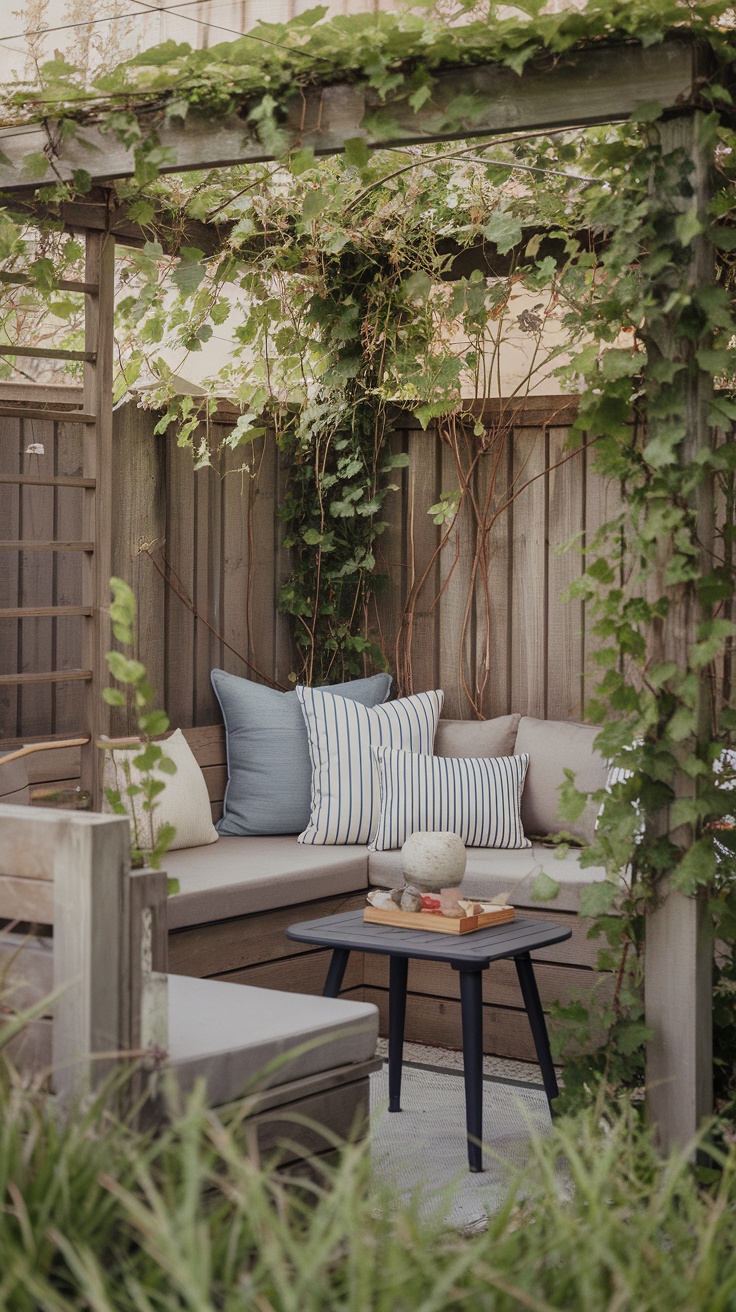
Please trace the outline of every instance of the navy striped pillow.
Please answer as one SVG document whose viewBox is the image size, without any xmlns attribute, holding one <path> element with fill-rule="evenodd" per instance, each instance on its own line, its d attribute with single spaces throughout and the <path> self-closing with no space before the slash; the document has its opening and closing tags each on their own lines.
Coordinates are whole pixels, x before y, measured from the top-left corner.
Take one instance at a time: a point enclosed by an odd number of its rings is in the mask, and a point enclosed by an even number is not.
<svg viewBox="0 0 736 1312">
<path fill-rule="evenodd" d="M 308 844 L 366 844 L 372 838 L 378 821 L 380 798 L 377 769 L 371 754 L 371 747 L 385 745 L 415 753 L 431 754 L 444 696 L 442 691 L 425 692 L 370 708 L 323 689 L 298 686 L 296 690 L 304 715 L 312 767 L 312 798 L 310 820 L 297 841 Z"/>
<path fill-rule="evenodd" d="M 491 758 L 463 758 L 418 756 L 388 747 L 379 746 L 373 750 L 378 770 L 381 798 L 378 826 L 368 850 L 381 851 L 400 848 L 413 832 L 451 831 L 459 835 L 467 847 L 504 848 L 529 848 L 531 844 L 524 834 L 520 813 L 520 802 L 529 761 L 528 754 Z"/>
</svg>

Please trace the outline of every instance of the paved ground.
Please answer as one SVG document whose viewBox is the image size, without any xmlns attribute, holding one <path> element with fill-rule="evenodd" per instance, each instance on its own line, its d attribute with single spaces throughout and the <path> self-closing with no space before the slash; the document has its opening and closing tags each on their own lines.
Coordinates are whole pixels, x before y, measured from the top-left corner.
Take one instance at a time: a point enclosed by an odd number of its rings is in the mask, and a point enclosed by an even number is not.
<svg viewBox="0 0 736 1312">
<path fill-rule="evenodd" d="M 489 1056 L 484 1056 L 484 1075 L 499 1080 L 516 1082 L 542 1087 L 542 1080 L 540 1070 L 536 1064 Z M 455 1071 L 463 1069 L 462 1053 L 459 1051 L 406 1042 L 404 1046 L 404 1062 Z M 379 1039 L 377 1053 L 381 1057 L 387 1058 L 387 1039 Z M 558 1068 L 558 1080 L 561 1073 Z"/>
<path fill-rule="evenodd" d="M 432 1057 L 432 1064 L 404 1065 L 400 1114 L 389 1114 L 387 1065 L 371 1076 L 372 1124 L 370 1138 L 376 1196 L 380 1199 L 382 1186 L 388 1186 L 393 1194 L 392 1207 L 407 1207 L 415 1197 L 423 1217 L 437 1216 L 445 1226 L 467 1233 L 484 1228 L 512 1187 L 522 1196 L 526 1186 L 520 1174 L 529 1158 L 531 1136 L 549 1134 L 551 1120 L 537 1069 L 524 1063 L 504 1063 L 504 1080 L 492 1071 L 484 1083 L 484 1172 L 475 1175 L 468 1172 L 465 1127 L 464 1081 L 455 1061 L 448 1066 L 447 1056 L 454 1058 L 459 1054 L 442 1054 L 445 1064 L 437 1065 L 437 1050 L 411 1045 L 414 1050 L 406 1059 L 411 1062 L 415 1056 Z M 509 1066 L 513 1068 L 513 1077 L 507 1074 Z"/>
</svg>

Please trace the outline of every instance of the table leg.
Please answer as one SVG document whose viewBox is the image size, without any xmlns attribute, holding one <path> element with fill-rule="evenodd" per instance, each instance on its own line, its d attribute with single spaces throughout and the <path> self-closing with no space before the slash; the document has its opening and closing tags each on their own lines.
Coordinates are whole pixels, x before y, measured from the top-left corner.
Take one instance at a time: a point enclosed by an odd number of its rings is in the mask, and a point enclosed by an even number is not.
<svg viewBox="0 0 736 1312">
<path fill-rule="evenodd" d="M 483 1172 L 482 1148 L 483 1120 L 483 1032 L 482 969 L 467 970 L 457 967 L 452 967 L 459 970 L 461 1005 L 463 1052 L 469 1171 L 474 1173 Z"/>
<path fill-rule="evenodd" d="M 332 953 L 332 957 L 323 989 L 323 996 L 334 998 L 338 996 L 343 980 L 350 953 L 350 949 L 340 948 L 335 948 Z"/>
<path fill-rule="evenodd" d="M 529 1020 L 547 1098 L 552 1115 L 552 1101 L 559 1095 L 559 1090 L 551 1054 L 547 1029 L 530 955 L 526 953 L 514 957 L 520 986 L 525 1007 Z"/>
<path fill-rule="evenodd" d="M 389 1076 L 389 1112 L 399 1112 L 401 1087 L 408 969 L 408 958 L 391 955 L 390 959 L 388 1060 Z"/>
</svg>

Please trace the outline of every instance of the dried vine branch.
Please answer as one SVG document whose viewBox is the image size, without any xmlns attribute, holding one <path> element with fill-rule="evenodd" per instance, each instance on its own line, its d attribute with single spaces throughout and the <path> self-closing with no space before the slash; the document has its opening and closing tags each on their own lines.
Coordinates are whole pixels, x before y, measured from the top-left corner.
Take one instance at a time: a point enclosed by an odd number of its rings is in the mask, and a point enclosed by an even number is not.
<svg viewBox="0 0 736 1312">
<path fill-rule="evenodd" d="M 225 648 L 238 658 L 253 675 L 268 686 L 279 691 L 288 691 L 284 686 L 273 680 L 226 640 L 220 631 L 213 626 L 207 618 L 198 611 L 175 569 L 165 556 L 162 543 L 144 544 L 140 550 L 149 556 L 154 567 L 167 586 L 198 622 L 202 623 Z M 162 567 L 157 556 L 164 562 Z"/>
</svg>

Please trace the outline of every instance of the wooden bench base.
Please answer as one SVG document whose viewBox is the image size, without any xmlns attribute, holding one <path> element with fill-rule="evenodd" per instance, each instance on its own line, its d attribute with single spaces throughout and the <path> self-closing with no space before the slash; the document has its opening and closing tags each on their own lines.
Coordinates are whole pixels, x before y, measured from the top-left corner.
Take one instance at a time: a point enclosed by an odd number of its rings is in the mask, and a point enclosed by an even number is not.
<svg viewBox="0 0 736 1312">
<path fill-rule="evenodd" d="M 380 1069 L 382 1062 L 375 1060 L 312 1076 L 267 1091 L 255 1098 L 245 1128 L 249 1149 L 274 1162 L 281 1168 L 304 1158 L 331 1154 L 342 1140 L 356 1142 L 365 1136 L 370 1114 L 370 1074 Z"/>
</svg>

